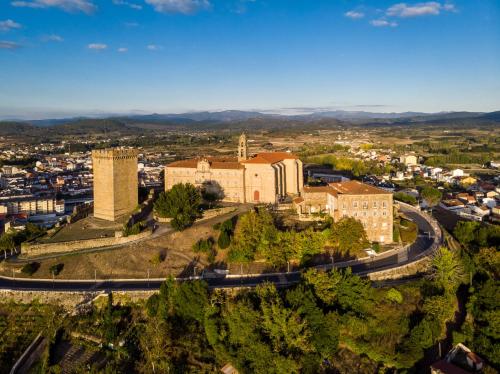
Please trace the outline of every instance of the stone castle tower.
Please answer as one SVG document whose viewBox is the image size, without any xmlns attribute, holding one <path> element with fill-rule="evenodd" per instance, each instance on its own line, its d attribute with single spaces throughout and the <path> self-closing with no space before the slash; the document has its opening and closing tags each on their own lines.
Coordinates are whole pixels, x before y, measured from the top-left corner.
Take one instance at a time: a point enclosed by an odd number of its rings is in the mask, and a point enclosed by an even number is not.
<svg viewBox="0 0 500 374">
<path fill-rule="evenodd" d="M 248 159 L 248 148 L 247 139 L 245 133 L 242 133 L 239 138 L 238 149 L 238 161 L 244 161 Z"/>
<path fill-rule="evenodd" d="M 138 206 L 138 154 L 137 150 L 129 149 L 109 148 L 111 149 L 96 150 L 92 151 L 94 195 L 94 217 L 111 221 L 115 221 L 131 213 Z"/>
</svg>

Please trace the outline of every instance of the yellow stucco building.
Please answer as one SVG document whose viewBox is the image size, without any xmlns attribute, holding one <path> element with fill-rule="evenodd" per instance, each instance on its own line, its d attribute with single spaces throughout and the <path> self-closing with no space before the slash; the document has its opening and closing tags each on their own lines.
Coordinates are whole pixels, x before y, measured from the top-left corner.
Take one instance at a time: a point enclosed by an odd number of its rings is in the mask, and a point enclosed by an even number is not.
<svg viewBox="0 0 500 374">
<path fill-rule="evenodd" d="M 259 153 L 252 157 L 248 157 L 248 148 L 246 135 L 242 134 L 239 139 L 237 157 L 203 157 L 173 162 L 165 167 L 165 189 L 169 190 L 177 183 L 190 183 L 207 191 L 218 194 L 221 199 L 225 201 L 243 203 L 275 203 L 287 197 L 293 197 L 301 194 L 303 183 L 303 164 L 297 156 L 287 152 L 271 152 Z"/>
</svg>

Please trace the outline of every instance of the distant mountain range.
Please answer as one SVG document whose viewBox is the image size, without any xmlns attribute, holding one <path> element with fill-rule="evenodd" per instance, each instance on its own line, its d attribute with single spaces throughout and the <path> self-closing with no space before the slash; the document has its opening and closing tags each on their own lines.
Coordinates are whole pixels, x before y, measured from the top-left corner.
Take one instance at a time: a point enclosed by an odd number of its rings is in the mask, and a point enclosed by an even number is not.
<svg viewBox="0 0 500 374">
<path fill-rule="evenodd" d="M 302 115 L 289 115 L 271 114 L 253 111 L 223 111 L 219 112 L 194 112 L 178 114 L 162 114 L 111 116 L 103 118 L 91 118 L 85 117 L 23 121 L 0 121 L 0 136 L 16 136 L 35 139 L 48 139 L 54 136 L 75 136 L 89 134 L 141 134 L 147 131 L 162 131 L 166 129 L 201 130 L 231 130 L 236 131 L 297 129 L 301 130 L 314 128 L 325 129 L 341 126 L 409 126 L 413 125 L 428 126 L 440 125 L 458 127 L 471 127 L 477 125 L 485 125 L 496 128 L 500 125 L 500 111 L 488 113 L 470 112 L 423 113 L 416 112 L 394 113 L 375 113 L 359 111 L 328 111 Z"/>
<path fill-rule="evenodd" d="M 309 114 L 296 115 L 272 114 L 255 111 L 246 111 L 229 110 L 225 111 L 211 112 L 206 111 L 198 112 L 189 112 L 177 114 L 159 114 L 110 116 L 101 117 L 101 119 L 110 119 L 128 122 L 156 123 L 167 122 L 179 124 L 185 124 L 201 122 L 220 123 L 235 122 L 244 121 L 252 119 L 283 119 L 303 121 L 312 121 L 322 119 L 333 119 L 345 121 L 363 122 L 373 120 L 400 120 L 417 122 L 446 120 L 453 119 L 473 119 L 473 118 L 494 120 L 500 116 L 500 112 L 485 113 L 481 112 L 445 112 L 433 113 L 413 112 L 391 113 L 380 113 L 360 111 L 346 111 L 342 110 L 317 112 Z M 16 122 L 29 123 L 39 127 L 59 125 L 86 119 L 96 119 L 89 117 L 75 117 L 73 118 L 30 120 L 14 121 Z"/>
</svg>

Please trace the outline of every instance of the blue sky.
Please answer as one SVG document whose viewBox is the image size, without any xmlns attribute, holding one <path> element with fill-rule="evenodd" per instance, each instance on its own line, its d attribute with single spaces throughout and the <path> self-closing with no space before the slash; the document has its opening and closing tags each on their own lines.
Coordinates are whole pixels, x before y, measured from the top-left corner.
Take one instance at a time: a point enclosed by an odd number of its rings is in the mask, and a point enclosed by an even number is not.
<svg viewBox="0 0 500 374">
<path fill-rule="evenodd" d="M 291 113 L 327 109 L 379 111 L 500 111 L 500 0 L 433 1 L 429 2 L 310 0 L 0 0 L 0 117 L 38 118 L 83 114 L 145 112 L 177 112 L 197 110 L 254 109 Z"/>
</svg>

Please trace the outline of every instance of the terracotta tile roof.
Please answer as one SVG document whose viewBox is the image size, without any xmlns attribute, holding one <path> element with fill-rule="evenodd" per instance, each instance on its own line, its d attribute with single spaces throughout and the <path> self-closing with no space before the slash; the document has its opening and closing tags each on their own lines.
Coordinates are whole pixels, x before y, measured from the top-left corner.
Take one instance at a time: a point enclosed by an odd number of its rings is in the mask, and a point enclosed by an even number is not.
<svg viewBox="0 0 500 374">
<path fill-rule="evenodd" d="M 300 197 L 297 197 L 293 199 L 293 203 L 298 204 L 302 203 L 303 201 L 304 203 L 304 198 Z"/>
<path fill-rule="evenodd" d="M 327 193 L 332 195 L 335 196 L 337 195 L 337 191 L 331 187 L 329 186 L 306 186 L 303 188 L 303 192 L 306 193 Z"/>
<path fill-rule="evenodd" d="M 211 169 L 243 169 L 244 167 L 236 158 L 226 157 L 207 157 L 205 158 L 197 158 L 185 160 L 175 161 L 167 165 L 168 168 L 196 168 L 199 161 L 205 159 L 209 162 Z"/>
<path fill-rule="evenodd" d="M 345 181 L 347 182 L 330 183 L 329 186 L 333 188 L 337 193 L 342 194 L 360 195 L 373 194 L 392 194 L 392 193 L 376 187 L 357 181 Z"/>
<path fill-rule="evenodd" d="M 450 207 L 457 206 L 462 206 L 463 208 L 464 204 L 460 201 L 455 199 L 450 199 L 446 200 L 443 200 L 442 203 L 443 204 L 446 206 Z"/>
<path fill-rule="evenodd" d="M 286 159 L 299 159 L 296 155 L 286 152 L 266 152 L 264 153 L 259 153 L 253 157 L 245 161 L 242 161 L 242 163 L 255 164 L 272 164 L 280 162 Z"/>
</svg>

